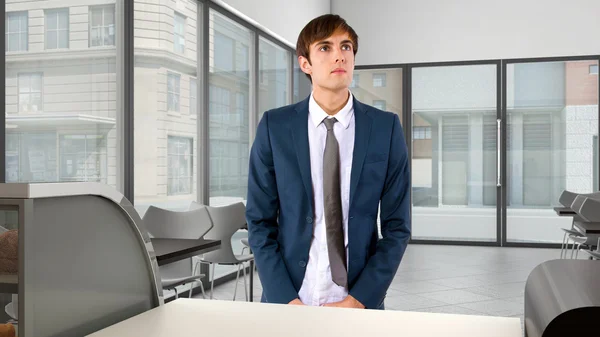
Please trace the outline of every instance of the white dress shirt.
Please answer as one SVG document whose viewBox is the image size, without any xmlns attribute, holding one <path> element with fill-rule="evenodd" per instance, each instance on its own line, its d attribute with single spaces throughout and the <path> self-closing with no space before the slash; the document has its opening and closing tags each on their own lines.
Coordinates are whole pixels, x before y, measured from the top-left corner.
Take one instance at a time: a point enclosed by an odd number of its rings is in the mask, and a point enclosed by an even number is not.
<svg viewBox="0 0 600 337">
<path fill-rule="evenodd" d="M 329 303 L 341 301 L 348 295 L 348 289 L 337 285 L 332 280 L 327 246 L 326 227 L 324 216 L 323 185 L 323 158 L 327 133 L 327 129 L 322 121 L 326 118 L 336 117 L 337 121 L 334 125 L 334 133 L 339 145 L 340 157 L 340 168 L 341 196 L 345 246 L 347 253 L 348 239 L 347 232 L 351 167 L 352 163 L 355 133 L 355 123 L 352 94 L 350 92 L 348 102 L 335 116 L 330 116 L 315 102 L 312 93 L 309 102 L 308 133 L 313 194 L 315 211 L 313 225 L 313 234 L 305 276 L 299 294 L 299 299 L 306 305 L 318 306 Z"/>
</svg>

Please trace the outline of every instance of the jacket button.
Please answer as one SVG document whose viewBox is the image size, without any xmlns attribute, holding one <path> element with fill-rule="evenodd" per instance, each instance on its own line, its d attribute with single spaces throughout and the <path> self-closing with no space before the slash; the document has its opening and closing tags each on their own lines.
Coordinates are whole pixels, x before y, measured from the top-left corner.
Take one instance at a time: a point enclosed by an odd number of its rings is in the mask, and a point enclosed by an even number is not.
<svg viewBox="0 0 600 337">
<path fill-rule="evenodd" d="M 299 266 L 303 268 L 306 267 L 306 262 L 304 261 L 300 261 L 299 264 Z"/>
<path fill-rule="evenodd" d="M 306 222 L 310 224 L 311 223 L 313 222 L 313 219 L 310 217 L 306 217 Z"/>
</svg>

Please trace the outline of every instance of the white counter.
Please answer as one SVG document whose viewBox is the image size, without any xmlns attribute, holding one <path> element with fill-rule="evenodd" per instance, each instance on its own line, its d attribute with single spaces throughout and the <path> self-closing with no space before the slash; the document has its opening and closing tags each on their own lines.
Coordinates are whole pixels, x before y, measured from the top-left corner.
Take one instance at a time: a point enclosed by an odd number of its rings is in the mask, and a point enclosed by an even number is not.
<svg viewBox="0 0 600 337">
<path fill-rule="evenodd" d="M 198 337 L 200 332 L 203 336 L 290 337 L 323 336 L 366 337 L 371 336 L 434 337 L 522 337 L 520 318 L 513 318 L 410 312 L 388 310 L 384 311 L 283 305 L 196 299 L 178 299 L 90 335 L 92 337 L 127 337 L 131 336 L 160 337 Z"/>
</svg>

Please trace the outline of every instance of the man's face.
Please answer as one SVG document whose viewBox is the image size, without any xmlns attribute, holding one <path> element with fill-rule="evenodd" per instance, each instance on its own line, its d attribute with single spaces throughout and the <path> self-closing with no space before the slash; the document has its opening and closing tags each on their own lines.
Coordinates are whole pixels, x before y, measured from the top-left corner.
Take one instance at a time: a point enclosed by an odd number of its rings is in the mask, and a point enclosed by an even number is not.
<svg viewBox="0 0 600 337">
<path fill-rule="evenodd" d="M 302 71 L 312 76 L 312 83 L 315 90 L 341 91 L 348 88 L 352 81 L 354 66 L 354 57 L 353 44 L 350 39 L 348 33 L 339 31 L 324 40 L 315 42 L 311 45 L 309 50 L 310 62 L 304 57 L 300 56 L 299 61 Z"/>
</svg>

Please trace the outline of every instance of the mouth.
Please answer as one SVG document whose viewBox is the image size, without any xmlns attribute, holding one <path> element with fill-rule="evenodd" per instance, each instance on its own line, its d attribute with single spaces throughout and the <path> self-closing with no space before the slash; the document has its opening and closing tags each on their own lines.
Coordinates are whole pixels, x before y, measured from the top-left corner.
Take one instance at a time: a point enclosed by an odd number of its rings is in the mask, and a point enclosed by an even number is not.
<svg viewBox="0 0 600 337">
<path fill-rule="evenodd" d="M 337 74 L 344 74 L 347 72 L 343 69 L 339 68 L 340 69 L 334 69 L 336 70 L 332 71 L 332 73 Z"/>
</svg>

